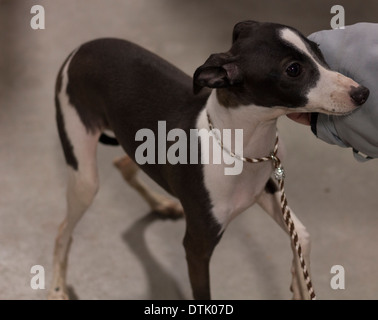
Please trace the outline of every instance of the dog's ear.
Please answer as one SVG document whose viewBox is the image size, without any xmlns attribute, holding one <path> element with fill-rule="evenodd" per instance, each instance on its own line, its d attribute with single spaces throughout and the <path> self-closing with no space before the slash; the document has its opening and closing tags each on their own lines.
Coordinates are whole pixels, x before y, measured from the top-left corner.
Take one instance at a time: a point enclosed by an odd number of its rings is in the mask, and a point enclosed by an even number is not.
<svg viewBox="0 0 378 320">
<path fill-rule="evenodd" d="M 248 35 L 251 31 L 253 27 L 253 26 L 258 24 L 258 22 L 250 20 L 246 20 L 248 21 L 242 21 L 238 23 L 234 26 L 232 38 L 232 43 L 233 43 L 238 39 L 244 35 Z"/>
<path fill-rule="evenodd" d="M 222 88 L 241 83 L 242 78 L 240 70 L 237 64 L 237 58 L 228 53 L 220 53 L 218 54 L 213 54 L 207 59 L 205 63 L 196 70 L 193 77 L 193 90 L 196 95 L 203 87 L 216 88 Z"/>
</svg>

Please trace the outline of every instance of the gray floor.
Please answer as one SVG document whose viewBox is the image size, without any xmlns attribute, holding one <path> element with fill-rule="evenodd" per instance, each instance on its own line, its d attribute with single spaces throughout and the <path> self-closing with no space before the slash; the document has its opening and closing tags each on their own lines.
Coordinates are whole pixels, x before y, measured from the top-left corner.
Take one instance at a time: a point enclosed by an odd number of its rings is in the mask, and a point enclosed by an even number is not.
<svg viewBox="0 0 378 320">
<path fill-rule="evenodd" d="M 229 49 L 232 26 L 239 20 L 251 19 L 289 24 L 308 34 L 316 30 L 329 29 L 331 1 L 246 1 L 112 0 L 73 1 L 67 0 L 33 1 L 43 5 L 46 11 L 46 29 L 37 31 L 30 28 L 32 2 L 16 0 L 0 0 L 0 299 L 45 299 L 48 290 L 33 290 L 30 286 L 30 268 L 34 265 L 44 265 L 47 288 L 51 282 L 53 245 L 58 226 L 64 216 L 65 166 L 55 125 L 53 101 L 54 78 L 62 62 L 70 51 L 83 42 L 97 37 L 110 36 L 130 39 L 161 55 L 190 74 L 212 53 Z M 376 190 L 378 177 L 377 162 L 357 163 L 349 151 L 329 146 L 315 139 L 308 129 L 282 118 L 278 124 L 289 154 L 285 163 L 287 171 L 286 187 L 290 205 L 308 228 L 312 236 L 312 265 L 314 286 L 320 299 L 378 299 L 378 279 L 376 273 L 378 254 L 376 247 L 378 241 L 377 224 L 378 198 Z M 68 282 L 79 299 L 190 299 L 191 295 L 182 245 L 184 221 L 159 220 L 148 212 L 148 207 L 124 183 L 111 164 L 113 157 L 123 154 L 121 149 L 101 146 L 98 151 L 100 170 L 101 189 L 93 205 L 76 229 L 70 257 Z M 291 254 L 288 237 L 259 208 L 254 207 L 236 219 L 230 226 L 214 254 L 211 266 L 213 299 L 289 299 L 290 268 Z M 378 2 L 371 1 L 338 1 L 345 7 L 347 24 L 363 21 L 377 22 Z M 333 290 L 330 286 L 332 265 L 343 265 L 346 273 L 346 290 Z"/>
</svg>

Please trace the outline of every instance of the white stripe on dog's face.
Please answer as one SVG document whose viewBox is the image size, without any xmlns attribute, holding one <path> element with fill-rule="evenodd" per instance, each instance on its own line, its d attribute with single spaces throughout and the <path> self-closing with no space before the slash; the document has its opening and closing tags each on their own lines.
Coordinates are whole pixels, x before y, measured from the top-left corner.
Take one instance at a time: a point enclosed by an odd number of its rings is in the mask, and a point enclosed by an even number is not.
<svg viewBox="0 0 378 320">
<path fill-rule="evenodd" d="M 305 54 L 311 59 L 319 66 L 320 66 L 317 61 L 313 58 L 313 54 L 310 53 L 307 47 L 303 41 L 298 34 L 291 30 L 287 28 L 281 30 L 281 38 L 290 44 L 299 51 L 303 52 Z"/>
<path fill-rule="evenodd" d="M 321 112 L 331 114 L 344 114 L 353 111 L 356 107 L 350 96 L 350 92 L 353 87 L 359 87 L 359 84 L 353 80 L 337 72 L 329 70 L 319 62 L 320 62 L 316 57 L 315 53 L 311 52 L 299 35 L 289 28 L 283 28 L 280 33 L 281 38 L 287 43 L 294 48 L 311 59 L 319 71 L 320 75 L 319 79 L 314 87 L 310 89 L 307 94 L 308 102 L 305 106 L 297 109 L 294 111 L 309 112 Z"/>
</svg>

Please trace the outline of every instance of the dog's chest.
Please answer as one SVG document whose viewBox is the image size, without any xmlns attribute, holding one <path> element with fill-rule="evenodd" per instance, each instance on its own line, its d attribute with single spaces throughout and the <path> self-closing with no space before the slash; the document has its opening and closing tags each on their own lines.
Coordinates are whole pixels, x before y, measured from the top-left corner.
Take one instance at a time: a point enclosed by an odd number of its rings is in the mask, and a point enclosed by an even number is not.
<svg viewBox="0 0 378 320">
<path fill-rule="evenodd" d="M 209 195 L 213 208 L 212 213 L 217 221 L 223 228 L 236 216 L 254 204 L 261 193 L 264 189 L 267 182 L 272 172 L 272 164 L 268 161 L 267 163 L 251 164 L 248 163 L 244 166 L 243 171 L 240 175 L 230 176 L 232 175 L 224 175 L 224 165 L 219 165 L 209 164 L 203 166 L 204 178 L 204 183 Z"/>
<path fill-rule="evenodd" d="M 214 137 L 210 145 L 201 142 L 201 156 L 207 158 L 208 163 L 203 164 L 203 169 L 204 185 L 209 194 L 210 200 L 213 207 L 212 213 L 216 221 L 224 228 L 236 216 L 255 203 L 258 197 L 264 189 L 266 184 L 270 177 L 273 169 L 271 161 L 259 163 L 246 163 L 231 156 L 217 141 Z M 197 128 L 206 128 L 208 124 L 204 113 L 199 116 L 197 124 Z M 231 169 L 240 168 L 237 170 L 225 170 L 226 168 Z M 213 138 L 214 136 L 210 133 Z"/>
<path fill-rule="evenodd" d="M 274 152 L 278 159 L 283 160 L 285 152 L 282 142 L 277 135 L 277 118 L 284 113 L 280 108 L 268 108 L 251 105 L 225 109 L 219 102 L 213 89 L 204 108 L 198 115 L 195 126 L 200 132 L 204 131 L 208 136 L 200 134 L 201 148 L 201 157 L 204 186 L 208 192 L 212 208 L 212 213 L 215 219 L 224 229 L 233 218 L 254 204 L 259 198 L 266 186 L 273 172 L 273 159 L 269 156 Z M 207 162 L 203 164 L 204 157 Z M 207 143 L 210 139 L 213 143 Z M 242 161 L 248 159 L 250 161 Z"/>
</svg>

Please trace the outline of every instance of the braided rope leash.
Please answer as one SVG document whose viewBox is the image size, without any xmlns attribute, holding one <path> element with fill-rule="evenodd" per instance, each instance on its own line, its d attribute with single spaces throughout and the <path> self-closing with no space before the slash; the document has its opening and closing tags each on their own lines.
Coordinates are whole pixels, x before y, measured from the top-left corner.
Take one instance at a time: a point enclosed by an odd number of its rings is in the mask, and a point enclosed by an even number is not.
<svg viewBox="0 0 378 320">
<path fill-rule="evenodd" d="M 222 150 L 224 150 L 231 156 L 244 162 L 253 163 L 259 163 L 268 161 L 272 161 L 274 170 L 273 175 L 278 182 L 281 198 L 280 197 L 282 215 L 298 257 L 306 284 L 311 300 L 316 300 L 316 296 L 313 287 L 307 266 L 302 253 L 302 249 L 297 232 L 296 232 L 294 223 L 291 217 L 291 213 L 288 204 L 284 188 L 284 184 L 285 172 L 280 160 L 277 156 L 279 139 L 277 131 L 274 148 L 272 152 L 269 156 L 258 158 L 254 158 L 242 157 L 227 149 L 223 144 L 222 140 L 218 138 L 214 131 L 214 127 L 211 121 L 209 114 L 207 112 L 207 118 L 210 131 L 213 131 L 214 135 Z"/>
</svg>

